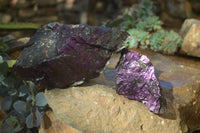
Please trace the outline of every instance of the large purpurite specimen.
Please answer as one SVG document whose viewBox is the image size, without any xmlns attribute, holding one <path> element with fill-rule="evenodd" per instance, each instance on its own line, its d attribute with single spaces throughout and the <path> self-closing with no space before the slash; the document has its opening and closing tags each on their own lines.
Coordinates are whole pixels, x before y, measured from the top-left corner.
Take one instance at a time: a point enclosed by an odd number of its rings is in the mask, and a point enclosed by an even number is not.
<svg viewBox="0 0 200 133">
<path fill-rule="evenodd" d="M 85 81 L 98 76 L 100 72 L 104 67 L 108 60 L 111 56 L 111 54 L 120 48 L 128 36 L 127 32 L 114 29 L 97 26 L 91 26 L 79 24 L 75 25 L 66 25 L 55 22 L 47 25 L 39 29 L 26 45 L 26 48 L 22 52 L 22 54 L 14 66 L 14 70 L 18 73 L 21 78 L 26 80 L 30 80 L 41 85 L 51 88 L 55 87 L 62 88 Z"/>
<path fill-rule="evenodd" d="M 122 52 L 121 58 L 116 67 L 117 74 L 116 75 L 116 89 L 117 93 L 123 95 L 127 98 L 140 101 L 144 103 L 147 106 L 149 110 L 157 114 L 166 112 L 165 111 L 165 103 L 164 99 L 161 94 L 161 90 L 159 86 L 159 83 L 155 75 L 154 68 L 154 67 L 150 61 L 146 56 L 134 51 L 130 51 L 126 49 L 125 48 Z"/>
</svg>

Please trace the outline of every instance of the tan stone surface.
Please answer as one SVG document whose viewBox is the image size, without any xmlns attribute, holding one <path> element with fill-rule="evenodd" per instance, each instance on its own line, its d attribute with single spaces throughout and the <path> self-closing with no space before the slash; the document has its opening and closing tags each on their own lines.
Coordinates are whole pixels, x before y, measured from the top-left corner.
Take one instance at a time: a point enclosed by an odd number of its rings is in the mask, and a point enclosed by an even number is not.
<svg viewBox="0 0 200 133">
<path fill-rule="evenodd" d="M 183 43 L 181 47 L 180 53 L 189 55 L 193 56 L 200 57 L 200 20 L 191 19 L 187 19 L 182 26 L 181 31 L 180 29 L 180 34 L 184 37 L 183 39 Z"/>
<path fill-rule="evenodd" d="M 170 118 L 164 118 L 149 112 L 145 105 L 137 101 L 127 99 L 119 95 L 111 88 L 103 85 L 99 85 L 90 85 L 79 87 L 73 87 L 66 89 L 55 89 L 50 91 L 46 91 L 45 95 L 50 106 L 54 112 L 57 117 L 64 121 L 64 123 L 82 131 L 84 133 L 93 133 L 97 132 L 112 133 L 160 133 L 181 133 L 180 121 L 180 117 Z M 174 110 L 175 117 L 177 112 Z"/>
<path fill-rule="evenodd" d="M 50 110 L 46 112 L 45 113 L 43 116 L 43 121 L 40 127 L 39 132 L 40 133 L 81 133 L 81 132 L 69 126 L 64 124 L 61 120 L 57 119 L 57 118 L 54 113 Z"/>
<path fill-rule="evenodd" d="M 193 25 L 196 24 L 200 24 L 200 21 L 196 19 L 186 19 L 183 24 L 181 28 L 179 34 L 180 32 L 180 34 L 184 39 L 185 36 Z"/>
</svg>

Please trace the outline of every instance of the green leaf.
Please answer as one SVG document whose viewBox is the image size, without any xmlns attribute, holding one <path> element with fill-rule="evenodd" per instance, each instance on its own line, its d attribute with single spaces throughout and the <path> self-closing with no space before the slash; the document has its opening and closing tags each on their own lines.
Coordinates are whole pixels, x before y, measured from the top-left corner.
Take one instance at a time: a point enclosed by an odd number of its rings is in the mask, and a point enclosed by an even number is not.
<svg viewBox="0 0 200 133">
<path fill-rule="evenodd" d="M 153 16 L 149 17 L 144 18 L 144 20 L 143 20 L 136 25 L 136 26 L 138 29 L 150 32 L 153 32 L 157 30 L 161 29 L 162 23 L 159 19 L 159 18 L 155 16 Z"/>
<path fill-rule="evenodd" d="M 1 85 L 8 88 L 9 86 L 10 85 L 6 82 L 7 81 L 3 79 L 2 81 L 2 75 L 0 75 L 0 81 L 1 79 L 0 84 Z"/>
<path fill-rule="evenodd" d="M 42 121 L 42 116 L 40 112 L 38 110 L 37 108 L 35 112 L 32 112 L 27 116 L 26 121 L 27 128 L 31 128 L 40 126 L 40 125 Z"/>
<path fill-rule="evenodd" d="M 21 85 L 18 89 L 18 97 L 23 97 L 27 95 L 28 93 L 28 89 L 26 85 Z"/>
<path fill-rule="evenodd" d="M 13 105 L 13 108 L 19 113 L 25 113 L 26 111 L 26 107 L 25 109 L 26 103 L 26 102 L 20 100 L 16 101 Z"/>
<path fill-rule="evenodd" d="M 164 35 L 160 34 L 162 33 L 155 32 L 157 33 L 153 33 L 150 39 L 150 49 L 155 50 L 153 51 L 160 52 L 162 50 L 162 46 L 164 38 Z"/>
<path fill-rule="evenodd" d="M 36 105 L 39 106 L 46 106 L 47 105 L 47 101 L 46 100 L 43 92 L 39 92 L 36 96 L 35 98 L 36 100 Z"/>
<path fill-rule="evenodd" d="M 8 91 L 8 94 L 11 96 L 15 96 L 17 94 L 17 90 L 15 89 L 10 89 L 12 90 Z"/>
<path fill-rule="evenodd" d="M 33 101 L 34 100 L 32 96 L 30 94 L 26 99 L 27 103 L 29 101 Z"/>
<path fill-rule="evenodd" d="M 7 122 L 3 122 L 1 126 L 1 132 L 4 133 L 15 133 L 15 130 L 13 126 L 8 124 Z"/>
<path fill-rule="evenodd" d="M 31 81 L 29 81 L 29 86 L 31 90 L 34 90 L 35 88 L 35 84 Z"/>
<path fill-rule="evenodd" d="M 16 117 L 12 116 L 10 116 L 10 117 L 6 119 L 6 122 L 10 125 L 14 126 L 14 124 L 18 123 L 18 121 Z"/>
<path fill-rule="evenodd" d="M 10 116 L 10 117 L 6 119 L 6 123 L 12 127 L 13 127 L 14 131 L 14 132 L 18 132 L 24 127 L 21 127 L 20 121 L 15 117 L 14 116 Z"/>
<path fill-rule="evenodd" d="M 0 23 L 0 29 L 9 30 L 15 30 L 30 29 L 38 29 L 39 27 L 39 25 L 38 24 L 28 23 L 20 23 L 11 22 L 7 23 Z"/>
<path fill-rule="evenodd" d="M 7 63 L 9 68 L 12 68 L 13 66 L 16 62 L 16 60 L 8 60 Z"/>
<path fill-rule="evenodd" d="M 0 64 L 4 62 L 2 56 L 0 56 Z"/>
<path fill-rule="evenodd" d="M 4 81 L 5 78 L 1 73 L 0 78 L 0 83 Z"/>
<path fill-rule="evenodd" d="M 136 38 L 131 38 L 133 39 L 129 40 L 128 44 L 129 48 L 137 48 L 138 46 L 138 41 L 137 43 Z"/>
</svg>

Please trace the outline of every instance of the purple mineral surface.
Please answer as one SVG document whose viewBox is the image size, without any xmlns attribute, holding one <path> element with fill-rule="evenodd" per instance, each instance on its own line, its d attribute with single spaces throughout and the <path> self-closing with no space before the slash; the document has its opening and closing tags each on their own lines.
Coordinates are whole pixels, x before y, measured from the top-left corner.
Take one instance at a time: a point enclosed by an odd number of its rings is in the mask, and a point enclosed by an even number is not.
<svg viewBox="0 0 200 133">
<path fill-rule="evenodd" d="M 29 80 L 44 86 L 51 88 L 57 87 L 62 88 L 66 87 L 70 85 L 82 82 L 98 76 L 100 71 L 103 69 L 106 63 L 111 56 L 111 54 L 120 48 L 127 37 L 128 33 L 124 31 L 120 31 L 116 29 L 107 28 L 98 26 L 91 26 L 78 24 L 76 25 L 66 25 L 55 22 L 47 25 L 39 29 L 29 41 L 26 45 L 26 48 L 22 52 L 22 54 L 14 66 L 14 69 L 22 79 Z"/>
<path fill-rule="evenodd" d="M 154 71 L 154 67 L 150 61 L 146 56 L 134 51 L 129 51 L 126 49 L 122 50 L 122 55 L 118 64 L 116 67 L 116 71 L 117 71 L 116 77 L 117 93 L 123 95 L 127 98 L 140 101 L 146 105 L 150 111 L 151 111 L 157 114 L 160 113 L 164 113 L 163 107 L 161 108 L 164 99 L 163 98 L 161 94 L 161 90 L 159 86 L 159 83 L 155 75 Z"/>
</svg>

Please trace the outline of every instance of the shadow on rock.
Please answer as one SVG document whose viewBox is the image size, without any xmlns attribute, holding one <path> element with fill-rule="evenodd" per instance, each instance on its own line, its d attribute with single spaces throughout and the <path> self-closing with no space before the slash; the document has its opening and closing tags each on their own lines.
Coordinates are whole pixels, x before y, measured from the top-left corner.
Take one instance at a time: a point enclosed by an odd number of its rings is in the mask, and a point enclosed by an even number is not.
<svg viewBox="0 0 200 133">
<path fill-rule="evenodd" d="M 160 114 L 159 116 L 166 119 L 176 120 L 177 118 L 177 112 L 174 106 L 171 101 L 167 98 L 166 99 L 166 106 L 167 108 L 165 113 L 164 114 Z"/>
<path fill-rule="evenodd" d="M 162 97 L 163 95 L 162 100 L 163 98 L 162 102 L 161 106 L 162 105 L 160 110 L 161 114 L 159 116 L 166 119 L 170 119 L 175 120 L 177 117 L 175 109 L 175 107 L 173 107 L 173 103 L 174 97 L 172 93 L 173 93 L 173 87 L 172 83 L 166 81 L 160 80 L 159 80 L 161 91 Z M 155 74 L 157 78 L 158 80 L 159 78 L 162 73 L 162 71 L 158 70 L 157 70 L 156 69 Z M 161 113 L 164 112 L 166 113 Z"/>
<path fill-rule="evenodd" d="M 172 83 L 168 82 L 169 81 L 159 80 L 161 91 L 162 95 L 163 95 L 167 98 L 171 100 L 173 102 L 174 97 L 173 96 L 172 91 L 173 93 L 173 88 L 174 88 Z M 157 78 L 158 80 L 160 76 L 163 72 L 164 71 L 157 70 L 156 69 L 155 74 Z"/>
</svg>

